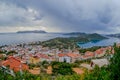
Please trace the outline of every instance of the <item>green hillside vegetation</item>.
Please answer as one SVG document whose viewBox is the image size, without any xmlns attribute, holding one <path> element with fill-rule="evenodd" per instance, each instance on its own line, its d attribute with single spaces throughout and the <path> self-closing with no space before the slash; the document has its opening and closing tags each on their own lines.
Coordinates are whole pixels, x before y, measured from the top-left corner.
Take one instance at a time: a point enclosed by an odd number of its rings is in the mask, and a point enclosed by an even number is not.
<svg viewBox="0 0 120 80">
<path fill-rule="evenodd" d="M 63 49 L 63 48 L 68 49 L 69 46 L 71 49 L 75 48 L 79 48 L 79 46 L 77 46 L 78 41 L 80 43 L 86 43 L 91 41 L 91 42 L 96 40 L 100 40 L 107 39 L 107 38 L 98 34 L 94 33 L 95 34 L 84 34 L 80 36 L 80 34 L 78 37 L 74 37 L 62 38 L 60 37 L 56 38 L 46 41 L 41 42 L 41 45 L 44 47 L 56 48 Z"/>
<path fill-rule="evenodd" d="M 109 39 L 99 34 L 95 33 L 92 34 L 90 34 L 86 35 L 86 39 L 87 37 L 90 41 L 93 40 L 98 40 Z"/>
<path fill-rule="evenodd" d="M 77 37 L 71 37 L 69 38 L 57 38 L 46 41 L 42 42 L 42 46 L 46 47 L 55 48 L 64 49 L 62 48 L 68 49 L 68 47 L 74 48 L 75 46 L 75 48 L 79 46 L 76 45 L 76 43 L 80 41 L 84 42 L 88 42 L 89 40 L 85 38 Z"/>
<path fill-rule="evenodd" d="M 64 75 L 70 75 L 74 73 L 72 70 L 72 65 L 68 63 L 60 62 L 54 62 L 53 61 L 52 66 L 53 71 L 52 71 L 54 75 L 59 75 L 57 74 Z"/>
</svg>

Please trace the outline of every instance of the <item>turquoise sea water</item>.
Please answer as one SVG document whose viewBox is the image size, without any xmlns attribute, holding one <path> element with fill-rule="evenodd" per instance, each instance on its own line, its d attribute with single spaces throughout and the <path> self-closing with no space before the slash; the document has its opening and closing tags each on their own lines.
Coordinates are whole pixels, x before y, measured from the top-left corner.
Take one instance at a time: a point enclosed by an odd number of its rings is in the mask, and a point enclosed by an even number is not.
<svg viewBox="0 0 120 80">
<path fill-rule="evenodd" d="M 95 46 L 106 46 L 113 45 L 115 43 L 120 43 L 120 39 L 119 38 L 109 37 L 109 39 L 102 40 L 96 41 L 92 41 L 87 43 L 81 44 L 77 43 L 77 45 L 83 48 L 87 48 Z"/>
</svg>

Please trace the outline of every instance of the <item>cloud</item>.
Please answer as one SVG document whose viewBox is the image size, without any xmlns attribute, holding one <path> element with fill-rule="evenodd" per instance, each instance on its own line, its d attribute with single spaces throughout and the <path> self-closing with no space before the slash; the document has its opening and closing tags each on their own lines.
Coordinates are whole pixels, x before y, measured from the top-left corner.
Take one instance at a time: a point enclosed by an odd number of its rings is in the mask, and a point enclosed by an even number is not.
<svg viewBox="0 0 120 80">
<path fill-rule="evenodd" d="M 28 28 L 29 26 L 31 30 L 32 28 L 35 29 L 35 28 L 40 29 L 38 28 L 42 29 L 44 27 L 39 25 L 42 24 L 42 19 L 43 15 L 39 14 L 41 13 L 36 10 L 32 8 L 28 7 L 24 8 L 19 6 L 15 4 L 5 2 L 1 2 L 0 0 L 0 30 L 3 31 L 3 27 L 5 32 L 5 29 L 10 29 L 11 31 L 11 29 L 15 30 L 19 29 L 17 30 L 21 29 L 22 31 L 22 27 L 24 27 L 23 30 L 26 29 L 30 29 Z"/>
<path fill-rule="evenodd" d="M 38 29 L 42 29 L 42 28 L 48 31 L 57 32 L 55 31 L 66 32 L 71 32 L 69 31 L 75 32 L 73 31 L 87 32 L 110 33 L 120 32 L 119 25 L 120 27 L 120 14 L 119 16 L 120 10 L 120 1 L 118 0 L 77 0 L 6 0 L 0 2 L 0 12 L 2 12 L 0 18 L 0 26 L 5 26 L 10 27 L 8 26 L 23 27 L 21 30 L 26 27 L 26 29 L 33 29 L 31 28 Z M 8 4 L 9 2 L 9 6 Z M 4 8 L 1 8 L 2 7 Z"/>
</svg>

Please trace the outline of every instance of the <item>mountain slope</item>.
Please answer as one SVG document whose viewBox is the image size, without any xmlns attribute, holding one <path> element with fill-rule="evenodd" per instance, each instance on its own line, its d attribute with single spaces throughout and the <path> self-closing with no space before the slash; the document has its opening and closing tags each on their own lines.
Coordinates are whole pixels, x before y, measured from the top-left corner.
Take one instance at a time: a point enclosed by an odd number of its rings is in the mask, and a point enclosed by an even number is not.
<svg viewBox="0 0 120 80">
<path fill-rule="evenodd" d="M 65 48 L 67 49 L 69 47 L 73 48 L 76 47 L 77 49 L 77 46 L 78 48 L 77 43 L 82 43 L 93 42 L 93 41 L 107 39 L 107 38 L 103 36 L 96 33 L 92 34 L 86 34 L 83 36 L 84 35 L 80 36 L 80 34 L 78 37 L 74 37 L 62 38 L 60 37 L 56 38 L 46 41 L 42 42 L 41 45 L 45 47 L 58 48 L 62 48 L 60 49 Z"/>
</svg>

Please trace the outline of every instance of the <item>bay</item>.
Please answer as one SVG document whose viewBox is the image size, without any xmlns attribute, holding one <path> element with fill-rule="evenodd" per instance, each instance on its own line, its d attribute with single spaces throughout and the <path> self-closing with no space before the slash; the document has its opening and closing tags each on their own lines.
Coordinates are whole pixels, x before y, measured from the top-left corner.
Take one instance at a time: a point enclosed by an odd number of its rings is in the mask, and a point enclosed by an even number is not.
<svg viewBox="0 0 120 80">
<path fill-rule="evenodd" d="M 0 46 L 5 45 L 18 44 L 22 43 L 26 43 L 40 41 L 44 41 L 58 37 L 70 37 L 68 35 L 64 35 L 60 33 L 41 33 L 43 34 L 37 33 L 3 33 L 1 34 L 0 35 Z M 90 42 L 83 44 L 76 44 L 83 48 L 87 48 L 95 46 L 106 46 L 113 45 L 115 43 L 120 43 L 120 39 L 119 38 L 109 37 L 109 39 L 102 40 L 100 41 L 96 41 Z"/>
<path fill-rule="evenodd" d="M 102 40 L 98 41 L 94 41 L 83 44 L 78 44 L 80 43 L 76 44 L 82 48 L 89 48 L 95 46 L 111 46 L 115 44 L 113 43 L 120 43 L 120 39 L 118 38 L 112 37 L 108 37 L 109 39 Z"/>
</svg>

